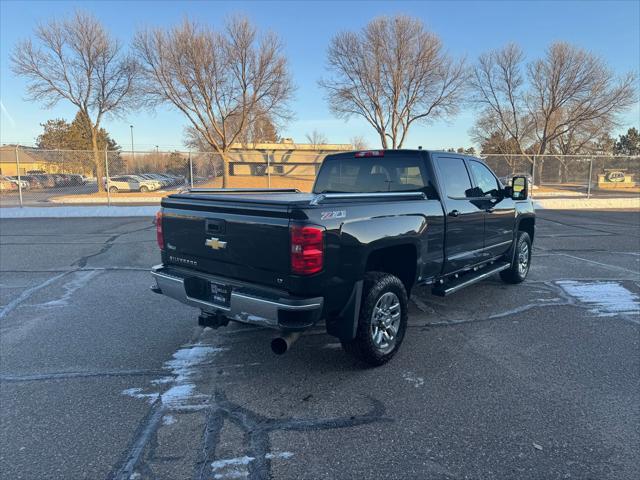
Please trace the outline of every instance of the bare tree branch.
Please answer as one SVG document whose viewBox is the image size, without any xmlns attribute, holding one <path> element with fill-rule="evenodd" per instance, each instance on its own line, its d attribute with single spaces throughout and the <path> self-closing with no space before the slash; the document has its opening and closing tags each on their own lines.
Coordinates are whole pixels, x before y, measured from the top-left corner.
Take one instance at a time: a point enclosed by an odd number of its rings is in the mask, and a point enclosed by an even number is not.
<svg viewBox="0 0 640 480">
<path fill-rule="evenodd" d="M 30 39 L 19 42 L 11 53 L 12 70 L 27 80 L 28 100 L 42 102 L 46 108 L 51 108 L 64 99 L 76 107 L 91 133 L 99 192 L 105 189 L 102 182 L 104 157 L 98 151 L 97 142 L 101 122 L 105 115 L 119 115 L 133 106 L 136 100 L 134 93 L 138 70 L 136 62 L 124 52 L 117 40 L 113 39 L 100 22 L 90 14 L 78 11 L 71 17 L 63 21 L 54 20 L 38 26 L 34 32 L 35 41 Z"/>
<path fill-rule="evenodd" d="M 412 124 L 417 121 L 425 121 L 452 116 L 457 112 L 468 76 L 463 60 L 455 62 L 444 52 L 440 39 L 434 34 L 427 31 L 419 20 L 404 16 L 374 18 L 361 32 L 346 32 L 336 35 L 331 41 L 328 52 L 327 65 L 332 77 L 320 81 L 320 86 L 325 90 L 331 111 L 340 118 L 348 118 L 354 115 L 363 117 L 375 130 L 379 136 L 382 148 L 401 148 Z"/>
<path fill-rule="evenodd" d="M 522 51 L 514 45 L 482 55 L 474 69 L 472 84 L 475 100 L 481 108 L 481 114 L 474 129 L 475 139 L 489 139 L 501 136 L 505 138 L 505 145 L 517 145 L 521 153 L 540 155 L 555 150 L 575 152 L 578 147 L 587 149 L 590 144 L 616 123 L 616 117 L 637 101 L 635 85 L 638 76 L 632 72 L 621 78 L 616 78 L 601 59 L 586 51 L 559 41 L 549 47 L 544 58 L 533 61 L 524 68 Z"/>
<path fill-rule="evenodd" d="M 319 147 L 318 146 L 327 144 L 328 142 L 327 136 L 315 129 L 310 133 L 306 134 L 306 138 L 309 143 L 315 148 Z"/>
<path fill-rule="evenodd" d="M 160 29 L 143 30 L 137 34 L 134 43 L 144 74 L 143 93 L 149 105 L 171 104 L 187 117 L 193 129 L 187 136 L 203 139 L 224 161 L 223 187 L 227 184 L 228 171 L 226 154 L 233 143 L 243 140 L 256 123 L 267 121 L 274 123 L 286 121 L 292 115 L 286 106 L 293 93 L 293 86 L 280 40 L 273 34 L 259 36 L 255 27 L 246 18 L 236 17 L 228 21 L 223 33 L 188 20 L 168 30 Z"/>
</svg>

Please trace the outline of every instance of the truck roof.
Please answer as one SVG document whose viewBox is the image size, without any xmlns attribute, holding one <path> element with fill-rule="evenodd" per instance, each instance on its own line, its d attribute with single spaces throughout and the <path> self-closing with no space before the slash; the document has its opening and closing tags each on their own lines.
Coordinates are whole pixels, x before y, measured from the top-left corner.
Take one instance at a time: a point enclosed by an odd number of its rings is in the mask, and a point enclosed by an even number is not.
<svg viewBox="0 0 640 480">
<path fill-rule="evenodd" d="M 472 159 L 483 161 L 482 159 L 476 156 L 462 153 L 453 152 L 449 152 L 442 150 L 412 149 L 370 149 L 366 150 L 356 150 L 345 152 L 340 152 L 327 155 L 327 157 L 353 157 L 360 153 L 362 157 L 377 156 L 383 157 L 386 156 L 394 156 L 402 154 L 411 153 L 441 154 L 450 155 L 454 155 L 457 157 L 474 158 Z M 375 152 L 381 153 L 376 156 Z"/>
</svg>

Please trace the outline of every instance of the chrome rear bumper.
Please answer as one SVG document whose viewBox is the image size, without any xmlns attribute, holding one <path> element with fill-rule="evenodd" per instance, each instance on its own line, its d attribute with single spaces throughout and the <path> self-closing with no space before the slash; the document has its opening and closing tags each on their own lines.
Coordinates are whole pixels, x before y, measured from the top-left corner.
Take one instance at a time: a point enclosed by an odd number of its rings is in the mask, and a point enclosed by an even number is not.
<svg viewBox="0 0 640 480">
<path fill-rule="evenodd" d="M 239 322 L 291 330 L 298 330 L 310 327 L 320 319 L 324 300 L 322 297 L 308 298 L 291 297 L 277 293 L 271 290 L 237 281 L 196 272 L 185 272 L 179 269 L 168 268 L 161 264 L 153 267 L 151 272 L 158 286 L 152 290 L 209 313 L 221 313 L 228 318 Z M 188 277 L 195 277 L 203 280 L 232 286 L 229 307 L 216 304 L 201 298 L 190 297 L 185 289 L 184 280 Z"/>
</svg>

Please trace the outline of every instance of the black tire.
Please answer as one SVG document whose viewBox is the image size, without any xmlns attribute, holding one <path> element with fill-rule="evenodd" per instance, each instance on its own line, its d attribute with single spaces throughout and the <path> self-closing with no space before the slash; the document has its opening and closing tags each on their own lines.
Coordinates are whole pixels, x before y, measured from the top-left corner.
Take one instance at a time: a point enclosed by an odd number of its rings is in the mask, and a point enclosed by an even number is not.
<svg viewBox="0 0 640 480">
<path fill-rule="evenodd" d="M 516 249 L 512 256 L 511 264 L 509 268 L 500 272 L 500 277 L 505 283 L 516 284 L 520 283 L 524 281 L 530 269 L 532 247 L 531 240 L 527 232 L 523 231 L 519 231 L 515 248 Z"/>
<path fill-rule="evenodd" d="M 118 193 L 118 191 L 119 191 L 117 187 L 113 186 L 112 185 L 109 189 L 109 192 L 112 193 Z"/>
<path fill-rule="evenodd" d="M 144 193 L 148 192 L 149 190 L 149 188 L 143 185 L 144 186 L 140 186 L 139 191 L 139 192 Z"/>
<path fill-rule="evenodd" d="M 365 274 L 361 306 L 355 340 L 341 342 L 344 350 L 351 355 L 371 366 L 379 366 L 384 364 L 392 358 L 401 346 L 406 331 L 408 315 L 407 313 L 408 299 L 404 285 L 398 278 L 390 274 L 381 272 L 369 272 Z M 390 324 L 386 327 L 372 326 L 374 319 L 374 308 L 379 303 L 391 299 L 390 311 L 395 305 L 395 298 L 399 306 L 399 318 L 390 314 L 386 317 Z M 385 328 L 384 333 L 380 333 L 380 340 L 387 343 L 387 348 L 383 348 L 377 345 L 374 339 L 374 330 L 381 332 Z M 395 335 L 391 335 L 393 342 L 388 342 L 385 338 L 390 338 L 389 333 L 395 329 Z M 385 320 L 379 320 L 376 324 L 380 325 Z M 393 326 L 397 323 L 397 327 Z"/>
</svg>

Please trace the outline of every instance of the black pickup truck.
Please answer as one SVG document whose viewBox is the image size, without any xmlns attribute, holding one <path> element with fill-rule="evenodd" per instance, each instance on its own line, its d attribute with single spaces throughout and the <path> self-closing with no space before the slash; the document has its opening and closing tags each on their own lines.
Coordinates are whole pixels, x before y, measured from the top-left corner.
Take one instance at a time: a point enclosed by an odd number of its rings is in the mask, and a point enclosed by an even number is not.
<svg viewBox="0 0 640 480">
<path fill-rule="evenodd" d="M 433 295 L 445 296 L 497 273 L 508 283 L 522 283 L 530 267 L 535 218 L 526 177 L 514 177 L 511 185 L 505 187 L 481 159 L 452 153 L 418 150 L 380 150 L 327 155 L 318 173 L 312 193 L 282 190 L 195 189 L 164 198 L 156 220 L 158 241 L 163 261 L 151 270 L 156 282 L 152 290 L 201 309 L 200 325 L 214 327 L 226 325 L 230 320 L 270 327 L 282 332 L 271 344 L 275 353 L 285 353 L 301 332 L 324 319 L 328 333 L 338 338 L 346 351 L 374 366 L 387 362 L 400 347 L 407 328 L 407 301 L 415 285 L 431 285 Z"/>
</svg>

